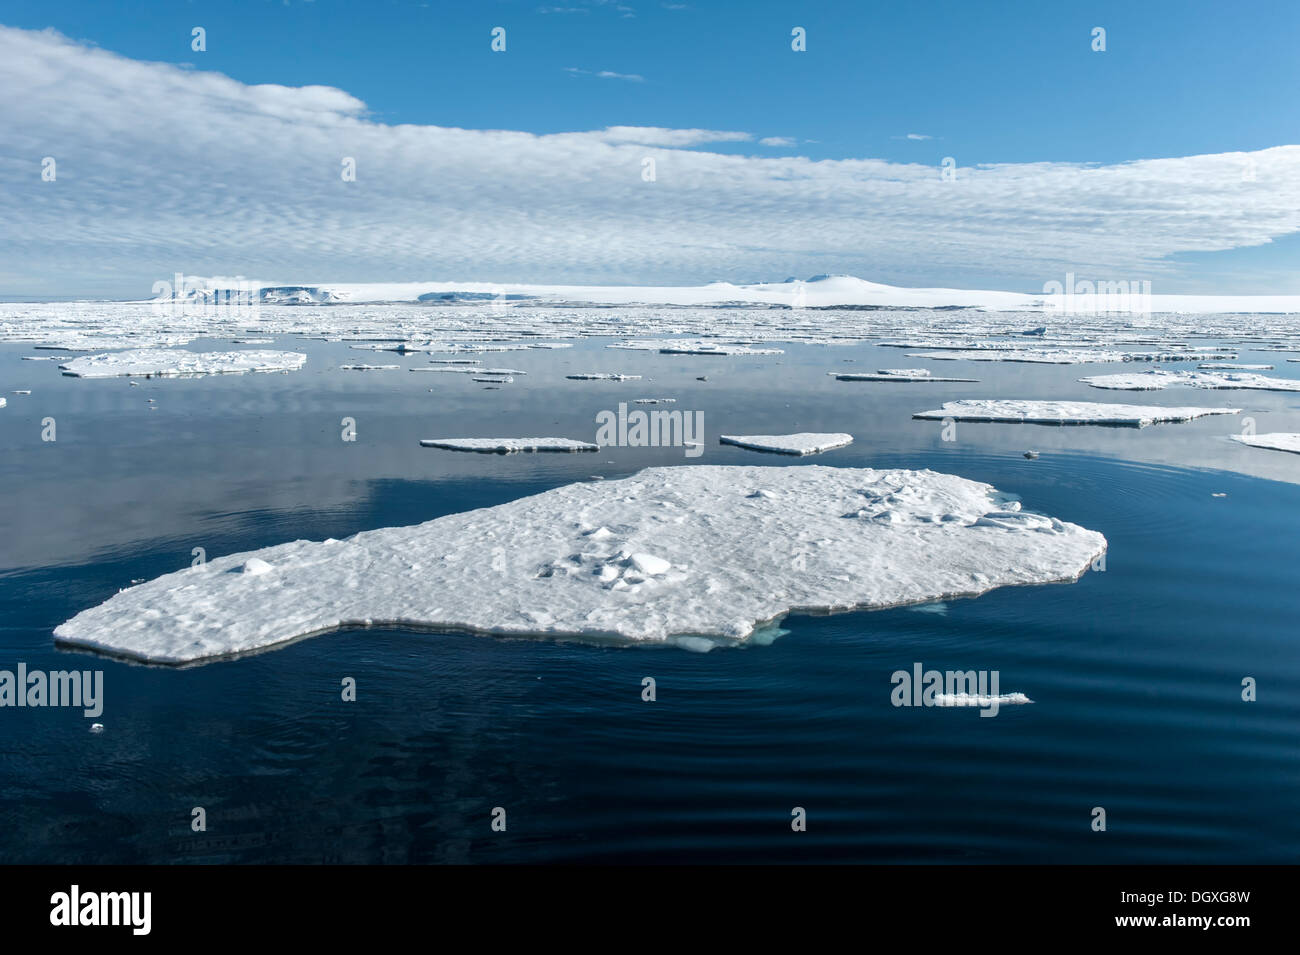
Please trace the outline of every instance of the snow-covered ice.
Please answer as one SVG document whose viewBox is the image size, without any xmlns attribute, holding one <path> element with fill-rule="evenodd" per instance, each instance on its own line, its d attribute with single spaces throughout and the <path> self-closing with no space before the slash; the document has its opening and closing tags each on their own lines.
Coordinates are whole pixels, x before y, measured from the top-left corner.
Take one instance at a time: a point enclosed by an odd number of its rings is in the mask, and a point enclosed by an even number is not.
<svg viewBox="0 0 1300 955">
<path fill-rule="evenodd" d="M 1115 390 L 1159 390 L 1173 386 L 1178 386 L 1217 390 L 1243 390 L 1300 391 L 1300 380 L 1277 378 L 1245 372 L 1169 371 L 1156 369 L 1141 372 L 1083 377 L 1079 380 L 1095 388 Z"/>
<path fill-rule="evenodd" d="M 779 435 L 720 435 L 720 442 L 758 451 L 795 455 L 806 455 L 819 453 L 848 445 L 853 441 L 852 435 L 845 433 L 809 433 L 808 432 Z"/>
<path fill-rule="evenodd" d="M 462 451 L 470 451 L 490 453 L 541 452 L 582 452 L 599 450 L 599 445 L 567 438 L 544 437 L 542 438 L 465 438 L 421 439 L 420 444 L 425 447 Z"/>
<path fill-rule="evenodd" d="M 379 626 L 579 639 L 605 643 L 666 643 L 698 648 L 744 641 L 789 612 L 873 609 L 977 595 L 999 586 L 1075 581 L 1107 547 L 1101 533 L 1023 510 L 989 485 L 930 471 L 804 467 L 689 466 L 648 469 L 626 479 L 576 483 L 497 506 L 451 515 L 422 524 L 362 532 L 346 540 L 298 541 L 216 558 L 126 590 L 55 628 L 56 641 L 156 663 L 188 663 L 265 649 L 298 638 L 343 628 Z M 270 572 L 243 573 L 253 559 L 267 563 Z"/>
<path fill-rule="evenodd" d="M 1171 407 L 1075 401 L 1001 399 L 965 399 L 944 403 L 940 409 L 913 414 L 913 418 L 936 420 L 951 418 L 958 421 L 1028 423 L 1062 425 L 1089 424 L 1143 427 L 1156 423 L 1189 421 L 1202 416 L 1240 413 L 1240 408 Z"/>
<path fill-rule="evenodd" d="M 1300 433 L 1275 432 L 1271 433 L 1248 435 L 1236 434 L 1228 436 L 1235 440 L 1253 447 L 1296 453 L 1300 453 Z"/>
<path fill-rule="evenodd" d="M 150 376 L 159 377 L 181 377 L 214 374 L 234 374 L 296 370 L 302 367 L 307 359 L 303 353 L 263 350 L 243 350 L 224 352 L 196 352 L 166 349 L 139 349 L 78 357 L 59 366 L 65 375 L 87 378 Z"/>
<path fill-rule="evenodd" d="M 952 693 L 939 693 L 935 695 L 934 702 L 936 706 L 947 707 L 966 706 L 986 708 L 996 704 L 1028 704 L 1034 702 L 1021 692 L 1015 692 L 1008 694 L 1000 694 L 996 696 L 988 694 Z"/>
</svg>

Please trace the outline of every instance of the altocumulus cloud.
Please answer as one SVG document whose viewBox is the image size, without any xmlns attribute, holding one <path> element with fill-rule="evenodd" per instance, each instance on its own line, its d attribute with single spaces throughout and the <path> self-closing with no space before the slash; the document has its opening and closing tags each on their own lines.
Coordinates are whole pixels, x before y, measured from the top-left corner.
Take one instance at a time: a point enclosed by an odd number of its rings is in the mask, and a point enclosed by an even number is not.
<svg viewBox="0 0 1300 955">
<path fill-rule="evenodd" d="M 917 284 L 960 283 L 966 276 L 999 276 L 1005 286 L 1037 288 L 1068 270 L 1105 277 L 1177 276 L 1170 255 L 1257 245 L 1300 229 L 1300 146 L 1109 165 L 1042 163 L 959 167 L 955 181 L 943 181 L 936 166 L 867 159 L 829 160 L 710 152 L 701 145 L 754 142 L 747 132 L 626 127 L 554 134 L 375 123 L 357 98 L 335 88 L 247 85 L 221 75 L 125 58 L 58 35 L 0 27 L 0 129 L 0 253 L 0 292 L 148 294 L 152 281 L 177 271 L 320 281 L 472 279 L 528 282 L 681 283 L 843 271 L 883 280 L 914 275 Z M 57 181 L 41 181 L 41 159 L 57 161 Z M 342 181 L 343 157 L 355 159 L 356 182 Z M 645 159 L 654 159 L 654 182 L 644 179 Z"/>
</svg>

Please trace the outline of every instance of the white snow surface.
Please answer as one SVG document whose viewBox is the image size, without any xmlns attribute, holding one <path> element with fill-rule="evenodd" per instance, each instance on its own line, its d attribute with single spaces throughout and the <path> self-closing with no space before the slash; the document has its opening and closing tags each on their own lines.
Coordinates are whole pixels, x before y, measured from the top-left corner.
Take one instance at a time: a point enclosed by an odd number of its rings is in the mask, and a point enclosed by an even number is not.
<svg viewBox="0 0 1300 955">
<path fill-rule="evenodd" d="M 541 438 L 463 438 L 421 439 L 420 444 L 425 447 L 462 451 L 472 451 L 489 453 L 544 452 L 582 452 L 599 450 L 599 445 L 567 438 L 543 437 Z"/>
<path fill-rule="evenodd" d="M 1300 391 L 1300 380 L 1271 377 L 1247 372 L 1223 371 L 1225 372 L 1148 370 L 1148 371 L 1084 377 L 1078 380 L 1095 388 L 1117 390 L 1159 390 L 1172 386 L 1178 386 L 1217 390 L 1243 390 Z"/>
<path fill-rule="evenodd" d="M 1275 432 L 1271 433 L 1248 435 L 1235 434 L 1228 436 L 1233 439 L 1249 446 L 1266 449 L 1300 453 L 1300 433 Z"/>
<path fill-rule="evenodd" d="M 1205 415 L 1238 414 L 1240 409 L 1228 408 L 1172 407 L 1073 401 L 1004 399 L 965 399 L 944 403 L 940 409 L 913 414 L 913 418 L 939 420 L 950 418 L 958 421 L 1054 424 L 1092 424 L 1143 427 L 1156 423 L 1189 421 Z"/>
<path fill-rule="evenodd" d="M 85 378 L 128 377 L 143 376 L 182 377 L 213 374 L 234 374 L 296 370 L 302 367 L 307 359 L 303 353 L 266 350 L 241 350 L 225 352 L 194 352 L 177 349 L 137 349 L 132 350 L 78 357 L 58 366 L 66 375 Z"/>
<path fill-rule="evenodd" d="M 601 643 L 675 644 L 696 649 L 742 642 L 792 610 L 842 611 L 909 605 L 983 593 L 996 587 L 1076 580 L 1107 547 L 1101 533 L 1025 511 L 985 484 L 930 471 L 803 467 L 687 466 L 649 469 L 622 480 L 575 483 L 501 505 L 443 517 L 423 524 L 362 532 L 346 540 L 296 541 L 210 560 L 122 591 L 55 628 L 56 641 L 155 663 L 184 664 L 261 650 L 299 638 L 343 628 L 382 626 L 586 640 Z M 255 559 L 271 566 L 266 573 L 243 572 Z"/>
<path fill-rule="evenodd" d="M 851 444 L 853 439 L 851 435 L 846 433 L 809 433 L 805 432 L 780 435 L 721 435 L 719 442 L 759 451 L 796 455 L 805 455 L 819 453 Z"/>
</svg>

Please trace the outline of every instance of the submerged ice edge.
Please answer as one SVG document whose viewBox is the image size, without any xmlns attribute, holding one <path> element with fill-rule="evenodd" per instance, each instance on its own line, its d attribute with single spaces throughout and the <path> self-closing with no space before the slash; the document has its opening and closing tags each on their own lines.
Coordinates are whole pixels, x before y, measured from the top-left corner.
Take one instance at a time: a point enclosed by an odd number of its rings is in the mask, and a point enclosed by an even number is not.
<svg viewBox="0 0 1300 955">
<path fill-rule="evenodd" d="M 936 472 L 834 468 L 810 465 L 790 468 L 695 466 L 650 469 L 620 481 L 572 484 L 522 499 L 409 527 L 364 531 L 345 541 L 296 541 L 220 558 L 125 590 L 55 628 L 56 642 L 149 662 L 183 664 L 242 655 L 340 629 L 380 626 L 607 643 L 675 645 L 695 649 L 744 642 L 790 613 L 880 609 L 980 594 L 997 587 L 1077 580 L 1106 548 L 1102 534 L 1023 510 L 987 485 Z"/>
</svg>

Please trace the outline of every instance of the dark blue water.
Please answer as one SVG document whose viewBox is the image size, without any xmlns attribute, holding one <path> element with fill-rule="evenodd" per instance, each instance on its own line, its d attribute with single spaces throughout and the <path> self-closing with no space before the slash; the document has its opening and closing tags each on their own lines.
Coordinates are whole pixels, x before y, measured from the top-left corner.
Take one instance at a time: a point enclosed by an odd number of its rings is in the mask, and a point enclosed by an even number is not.
<svg viewBox="0 0 1300 955">
<path fill-rule="evenodd" d="M 0 574 L 0 668 L 102 668 L 105 682 L 104 733 L 94 736 L 80 710 L 0 708 L 0 862 L 515 862 L 519 861 L 1294 862 L 1300 847 L 1300 661 L 1295 645 L 1300 606 L 1300 457 L 1241 447 L 1223 438 L 1241 425 L 1230 417 L 1140 430 L 959 424 L 955 442 L 909 415 L 964 396 L 1046 397 L 1244 407 L 1262 430 L 1300 430 L 1296 395 L 1175 390 L 1140 394 L 1091 391 L 1073 379 L 1117 366 L 1038 367 L 929 362 L 935 373 L 981 378 L 976 386 L 835 383 L 825 371 L 925 365 L 890 349 L 792 347 L 780 358 L 674 357 L 608 350 L 596 341 L 565 351 L 484 355 L 485 362 L 531 372 L 495 392 L 458 376 L 334 371 L 341 362 L 426 362 L 285 339 L 279 345 L 309 352 L 308 368 L 295 374 L 141 382 L 68 380 L 26 347 L 0 348 Z M 369 630 L 325 635 L 254 657 L 187 669 L 148 668 L 53 648 L 52 627 L 131 583 L 188 565 L 195 546 L 214 556 L 304 537 L 319 540 L 494 504 L 598 474 L 613 479 L 653 464 L 801 464 L 715 444 L 717 433 L 848 430 L 855 445 L 814 459 L 834 466 L 929 467 L 992 483 L 1035 509 L 1106 533 L 1106 567 L 1074 584 L 1008 589 L 934 608 L 787 619 L 775 644 L 706 653 Z M 419 448 L 419 437 L 559 435 L 593 440 L 595 412 L 636 397 L 667 396 L 706 415 L 706 455 L 688 460 L 679 449 L 607 449 L 592 455 L 462 455 Z M 890 674 L 919 662 L 928 669 L 999 670 L 1003 692 L 1024 691 L 1036 702 L 981 719 L 975 709 L 893 708 Z M 653 381 L 613 383 L 565 381 L 575 371 L 641 372 Z M 358 441 L 340 441 L 341 417 L 357 419 Z M 1258 702 L 1241 701 L 1242 678 L 1258 680 Z M 807 810 L 807 832 L 791 832 L 791 808 Z M 357 702 L 339 699 L 344 677 L 357 680 Z M 207 832 L 191 831 L 191 809 L 206 809 Z M 507 831 L 491 831 L 492 808 L 506 808 Z M 657 680 L 657 701 L 641 701 L 643 677 Z M 57 441 L 40 441 L 45 416 L 57 420 Z M 1096 806 L 1107 810 L 1107 832 L 1090 829 Z"/>
</svg>

